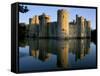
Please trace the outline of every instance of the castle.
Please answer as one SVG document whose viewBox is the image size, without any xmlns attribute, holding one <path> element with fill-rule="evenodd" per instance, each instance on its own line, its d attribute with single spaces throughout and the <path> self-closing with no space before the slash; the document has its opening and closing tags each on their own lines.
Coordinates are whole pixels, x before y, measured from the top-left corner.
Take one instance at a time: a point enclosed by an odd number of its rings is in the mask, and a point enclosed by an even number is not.
<svg viewBox="0 0 100 76">
<path fill-rule="evenodd" d="M 60 38 L 81 38 L 85 37 L 83 38 L 91 37 L 91 22 L 85 19 L 84 17 L 76 15 L 76 19 L 71 22 L 69 22 L 69 13 L 68 11 L 63 9 L 59 9 L 57 12 L 57 21 L 55 22 L 51 22 L 50 16 L 49 16 L 44 13 L 43 14 L 39 16 L 35 15 L 34 17 L 29 19 L 29 36 L 32 37 L 44 37 L 57 38 L 55 37 Z"/>
</svg>

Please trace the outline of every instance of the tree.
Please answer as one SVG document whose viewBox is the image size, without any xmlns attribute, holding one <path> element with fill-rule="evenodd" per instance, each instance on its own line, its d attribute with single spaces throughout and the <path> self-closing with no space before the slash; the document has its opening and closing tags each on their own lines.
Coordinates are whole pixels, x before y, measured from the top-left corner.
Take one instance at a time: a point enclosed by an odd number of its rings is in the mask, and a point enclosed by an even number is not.
<svg viewBox="0 0 100 76">
<path fill-rule="evenodd" d="M 28 12 L 30 10 L 26 7 L 28 6 L 19 5 L 19 12 L 24 13 Z"/>
</svg>

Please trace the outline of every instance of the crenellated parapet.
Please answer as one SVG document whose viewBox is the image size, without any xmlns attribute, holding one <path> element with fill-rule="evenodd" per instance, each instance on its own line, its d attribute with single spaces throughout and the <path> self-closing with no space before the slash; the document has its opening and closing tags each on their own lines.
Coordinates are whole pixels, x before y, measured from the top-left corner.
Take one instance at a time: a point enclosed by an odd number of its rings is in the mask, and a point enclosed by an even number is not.
<svg viewBox="0 0 100 76">
<path fill-rule="evenodd" d="M 91 37 L 91 22 L 82 16 L 78 16 L 78 14 L 76 14 L 76 19 L 70 22 L 69 21 L 69 15 L 70 17 L 69 13 L 70 14 L 67 10 L 61 9 L 60 8 L 57 12 L 57 21 L 53 22 L 51 22 L 51 20 L 50 16 L 49 16 L 44 13 L 42 15 L 38 16 L 36 15 L 29 19 L 29 25 L 31 25 L 30 30 L 31 28 L 31 33 L 37 32 L 36 36 L 39 37 L 51 37 L 66 38 L 71 38 L 75 37 L 73 38 L 79 38 L 77 37 L 82 38 Z M 32 26 L 34 25 L 39 25 L 37 26 Z M 37 31 L 34 31 L 35 30 Z"/>
</svg>

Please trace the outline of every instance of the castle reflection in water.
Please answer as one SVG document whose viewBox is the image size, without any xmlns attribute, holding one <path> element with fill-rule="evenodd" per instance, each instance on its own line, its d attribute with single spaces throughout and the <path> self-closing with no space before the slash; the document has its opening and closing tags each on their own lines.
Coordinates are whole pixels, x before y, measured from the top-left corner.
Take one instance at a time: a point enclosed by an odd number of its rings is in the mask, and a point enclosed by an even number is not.
<svg viewBox="0 0 100 76">
<path fill-rule="evenodd" d="M 39 40 L 37 39 L 33 40 L 35 39 L 30 39 L 29 38 L 27 46 L 28 45 L 29 47 L 29 55 L 35 58 L 36 59 L 41 60 L 39 61 L 45 62 L 49 60 L 52 55 L 56 55 L 57 57 L 56 66 L 60 68 L 66 69 L 69 65 L 68 61 L 70 61 L 67 59 L 70 59 L 68 55 L 70 53 L 74 55 L 75 57 L 74 61 L 77 62 L 79 60 L 83 59 L 85 56 L 86 55 L 89 53 L 90 49 L 90 44 L 91 40 L 89 39 L 76 39 L 64 40 L 48 39 L 39 39 Z"/>
</svg>

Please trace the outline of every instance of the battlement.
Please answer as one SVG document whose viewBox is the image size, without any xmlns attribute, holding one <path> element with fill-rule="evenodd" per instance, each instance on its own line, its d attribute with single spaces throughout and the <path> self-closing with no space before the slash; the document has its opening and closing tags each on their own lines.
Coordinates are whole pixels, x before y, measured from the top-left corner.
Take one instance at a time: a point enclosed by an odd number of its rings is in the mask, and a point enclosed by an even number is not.
<svg viewBox="0 0 100 76">
<path fill-rule="evenodd" d="M 76 20 L 74 20 L 70 22 L 69 21 L 69 16 L 70 16 L 68 11 L 64 9 L 59 9 L 57 12 L 57 22 L 52 23 L 51 20 L 50 16 L 49 16 L 44 13 L 42 15 L 38 16 L 37 15 L 32 18 L 29 19 L 29 23 L 33 24 L 33 25 L 37 24 L 39 25 L 38 29 L 39 28 L 38 32 L 39 30 L 39 37 L 57 37 L 62 38 L 77 37 L 87 37 L 89 36 L 90 38 L 91 31 L 90 33 L 91 27 L 91 23 L 88 19 L 87 21 L 83 16 L 78 16 L 78 14 L 76 14 Z M 46 26 L 49 25 L 48 27 Z"/>
</svg>

